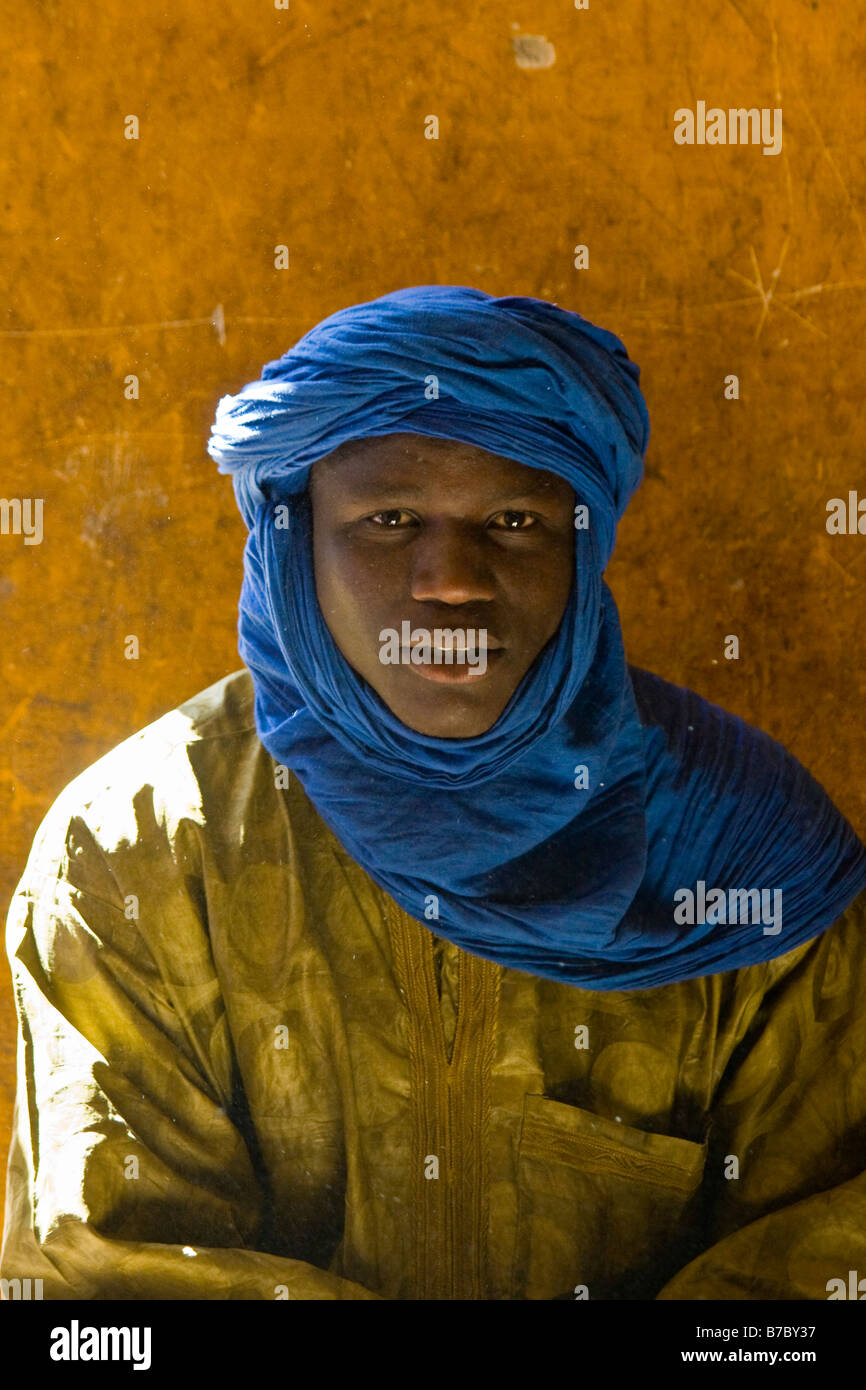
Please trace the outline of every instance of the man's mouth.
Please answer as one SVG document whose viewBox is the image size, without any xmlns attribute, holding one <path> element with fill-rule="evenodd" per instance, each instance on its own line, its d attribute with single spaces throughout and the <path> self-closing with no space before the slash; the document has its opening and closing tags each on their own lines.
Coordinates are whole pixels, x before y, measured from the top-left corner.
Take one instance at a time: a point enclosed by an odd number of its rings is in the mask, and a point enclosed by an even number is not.
<svg viewBox="0 0 866 1390">
<path fill-rule="evenodd" d="M 485 627 L 457 627 L 416 628 L 407 620 L 402 620 L 399 633 L 396 628 L 383 628 L 379 633 L 379 660 L 385 665 L 401 664 L 410 667 L 425 679 L 441 683 L 462 683 L 483 677 L 487 673 L 489 662 L 498 663 L 502 658 L 505 648 L 499 639 L 491 636 Z"/>
<path fill-rule="evenodd" d="M 441 658 L 452 657 L 450 659 L 464 661 L 467 657 L 467 653 L 472 653 L 480 649 L 485 650 L 489 653 L 504 649 L 501 643 L 489 637 L 478 642 L 470 641 L 456 642 L 442 645 L 422 639 L 412 642 L 409 646 L 409 651 L 429 645 L 432 654 L 439 654 Z M 403 650 L 408 650 L 404 645 Z"/>
<path fill-rule="evenodd" d="M 481 680 L 500 659 L 505 651 L 501 642 L 485 633 L 483 638 L 471 631 L 455 633 L 456 641 L 444 643 L 419 639 L 401 648 L 404 663 L 425 681 L 433 681 L 442 685 L 466 685 L 468 681 Z"/>
<path fill-rule="evenodd" d="M 445 684 L 465 684 L 482 679 L 504 657 L 505 648 L 501 646 L 490 647 L 485 651 L 483 663 L 470 664 L 465 659 L 465 652 L 459 663 L 455 664 L 456 652 L 448 649 L 432 648 L 430 660 L 415 664 L 409 658 L 405 663 L 413 673 L 428 681 Z M 408 658 L 411 649 L 403 649 Z"/>
</svg>

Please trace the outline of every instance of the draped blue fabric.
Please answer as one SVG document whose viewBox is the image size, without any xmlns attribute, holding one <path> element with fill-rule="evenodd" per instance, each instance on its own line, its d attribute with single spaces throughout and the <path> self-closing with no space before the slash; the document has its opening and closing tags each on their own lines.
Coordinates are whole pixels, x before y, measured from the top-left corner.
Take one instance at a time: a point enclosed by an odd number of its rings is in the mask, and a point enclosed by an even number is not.
<svg viewBox="0 0 866 1390">
<path fill-rule="evenodd" d="M 464 286 L 419 286 L 343 309 L 323 320 L 237 394 L 220 400 L 207 451 L 231 479 L 249 531 L 239 617 L 240 653 L 254 680 L 256 730 L 276 762 L 291 768 L 348 853 L 412 916 L 469 952 L 533 974 L 593 989 L 643 988 L 759 962 L 795 948 L 829 926 L 866 885 L 866 850 L 817 782 L 781 745 L 700 697 L 626 663 L 616 605 L 603 577 L 621 516 L 641 479 L 650 426 L 637 368 L 616 336 L 549 302 L 520 297 L 497 298 Z M 575 582 L 564 618 L 491 729 L 475 738 L 439 739 L 409 730 L 344 659 L 320 614 L 314 585 L 308 476 L 314 463 L 348 440 L 397 432 L 455 439 L 560 475 L 589 509 L 590 527 L 575 531 Z M 737 921 L 683 920 L 681 889 L 698 893 L 699 880 L 709 889 L 781 892 L 781 931 L 743 909 Z M 575 786 L 580 766 L 588 770 L 588 787 Z"/>
</svg>

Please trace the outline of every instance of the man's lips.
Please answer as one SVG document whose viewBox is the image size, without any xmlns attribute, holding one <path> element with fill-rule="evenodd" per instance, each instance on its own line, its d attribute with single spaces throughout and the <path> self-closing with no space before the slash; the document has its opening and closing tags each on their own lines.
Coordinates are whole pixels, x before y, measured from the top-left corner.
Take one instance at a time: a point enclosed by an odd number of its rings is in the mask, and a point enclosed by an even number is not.
<svg viewBox="0 0 866 1390">
<path fill-rule="evenodd" d="M 431 651 L 444 653 L 451 652 L 455 654 L 463 654 L 468 650 L 476 651 L 482 649 L 491 652 L 504 649 L 503 644 L 494 639 L 487 639 L 481 643 L 477 641 L 464 644 L 455 643 L 451 646 L 442 647 L 432 643 L 428 643 L 426 638 L 411 643 L 409 647 L 401 647 L 402 651 L 410 650 L 427 645 L 431 646 Z"/>
<path fill-rule="evenodd" d="M 482 671 L 479 667 L 463 663 L 457 664 L 444 664 L 444 656 L 447 649 L 438 649 L 441 654 L 440 659 L 443 664 L 424 663 L 416 664 L 408 662 L 404 663 L 404 667 L 427 681 L 446 684 L 462 684 L 482 680 L 504 655 L 505 648 L 501 646 L 489 646 L 486 652 L 486 668 Z M 435 656 L 437 648 L 431 653 Z"/>
</svg>

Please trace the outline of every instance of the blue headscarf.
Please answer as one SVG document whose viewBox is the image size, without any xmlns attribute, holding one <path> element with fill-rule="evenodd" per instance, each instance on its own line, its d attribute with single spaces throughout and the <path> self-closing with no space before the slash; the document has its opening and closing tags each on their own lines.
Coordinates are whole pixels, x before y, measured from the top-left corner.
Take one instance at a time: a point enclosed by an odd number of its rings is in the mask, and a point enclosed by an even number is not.
<svg viewBox="0 0 866 1390">
<path fill-rule="evenodd" d="M 819 934 L 866 885 L 866 850 L 815 780 L 780 744 L 690 692 L 626 664 L 616 605 L 602 576 L 615 544 L 616 526 L 641 479 L 650 426 L 636 366 L 617 337 L 553 303 L 522 297 L 496 298 L 467 286 L 419 286 L 346 308 L 324 319 L 237 395 L 221 398 L 207 451 L 231 477 L 248 532 L 239 618 L 239 651 L 254 680 L 256 730 L 276 761 L 292 769 L 345 849 L 410 915 L 469 952 L 536 975 L 594 989 L 636 989 L 772 959 Z M 472 739 L 438 739 L 405 727 L 341 655 L 320 613 L 314 584 L 308 479 L 311 466 L 346 440 L 406 432 L 466 442 L 565 478 L 589 512 L 590 526 L 575 531 L 576 581 L 563 620 L 492 727 Z M 712 889 L 762 890 L 782 906 L 781 929 L 742 904 L 738 920 L 719 922 L 701 908 Z"/>
</svg>

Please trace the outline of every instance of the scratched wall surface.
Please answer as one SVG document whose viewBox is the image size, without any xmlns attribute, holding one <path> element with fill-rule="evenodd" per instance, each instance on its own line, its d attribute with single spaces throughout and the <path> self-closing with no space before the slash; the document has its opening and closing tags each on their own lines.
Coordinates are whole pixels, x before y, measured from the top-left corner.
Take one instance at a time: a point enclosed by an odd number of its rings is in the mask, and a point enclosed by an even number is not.
<svg viewBox="0 0 866 1390">
<path fill-rule="evenodd" d="M 695 8 L 654 0 L 592 0 L 582 11 L 556 0 L 348 5 L 331 0 L 292 0 L 288 10 L 241 0 L 127 4 L 109 0 L 90 12 L 46 0 L 6 9 L 6 137 L 3 143 L 2 497 L 45 499 L 42 543 L 0 534 L 3 665 L 0 892 L 4 914 L 39 819 L 65 783 L 115 743 L 236 666 L 235 609 L 244 532 L 226 479 L 218 477 L 204 447 L 214 407 L 328 312 L 407 284 L 441 282 L 550 298 L 616 331 L 641 366 L 653 427 L 646 481 L 624 522 L 609 579 L 619 601 L 630 658 L 729 707 L 784 741 L 818 776 L 861 833 L 866 833 L 863 636 L 866 625 L 866 536 L 827 534 L 826 501 L 866 486 L 862 389 L 866 350 L 864 38 L 857 0 L 710 0 Z M 675 144 L 674 111 L 697 105 L 783 109 L 783 149 Z M 0 1153 L 5 1154 L 14 1083 L 14 1018 L 7 972 L 0 979 Z M 739 660 L 724 659 L 726 635 L 740 636 Z M 289 269 L 275 268 L 274 246 L 289 246 Z M 128 374 L 140 377 L 140 399 L 124 398 Z M 139 660 L 124 659 L 126 636 L 139 637 Z M 589 247 L 589 268 L 574 268 L 576 245 Z M 739 400 L 724 398 L 728 375 L 739 376 Z M 139 117 L 139 139 L 124 138 L 127 116 Z M 424 138 L 428 115 L 438 116 L 438 139 Z"/>
</svg>

